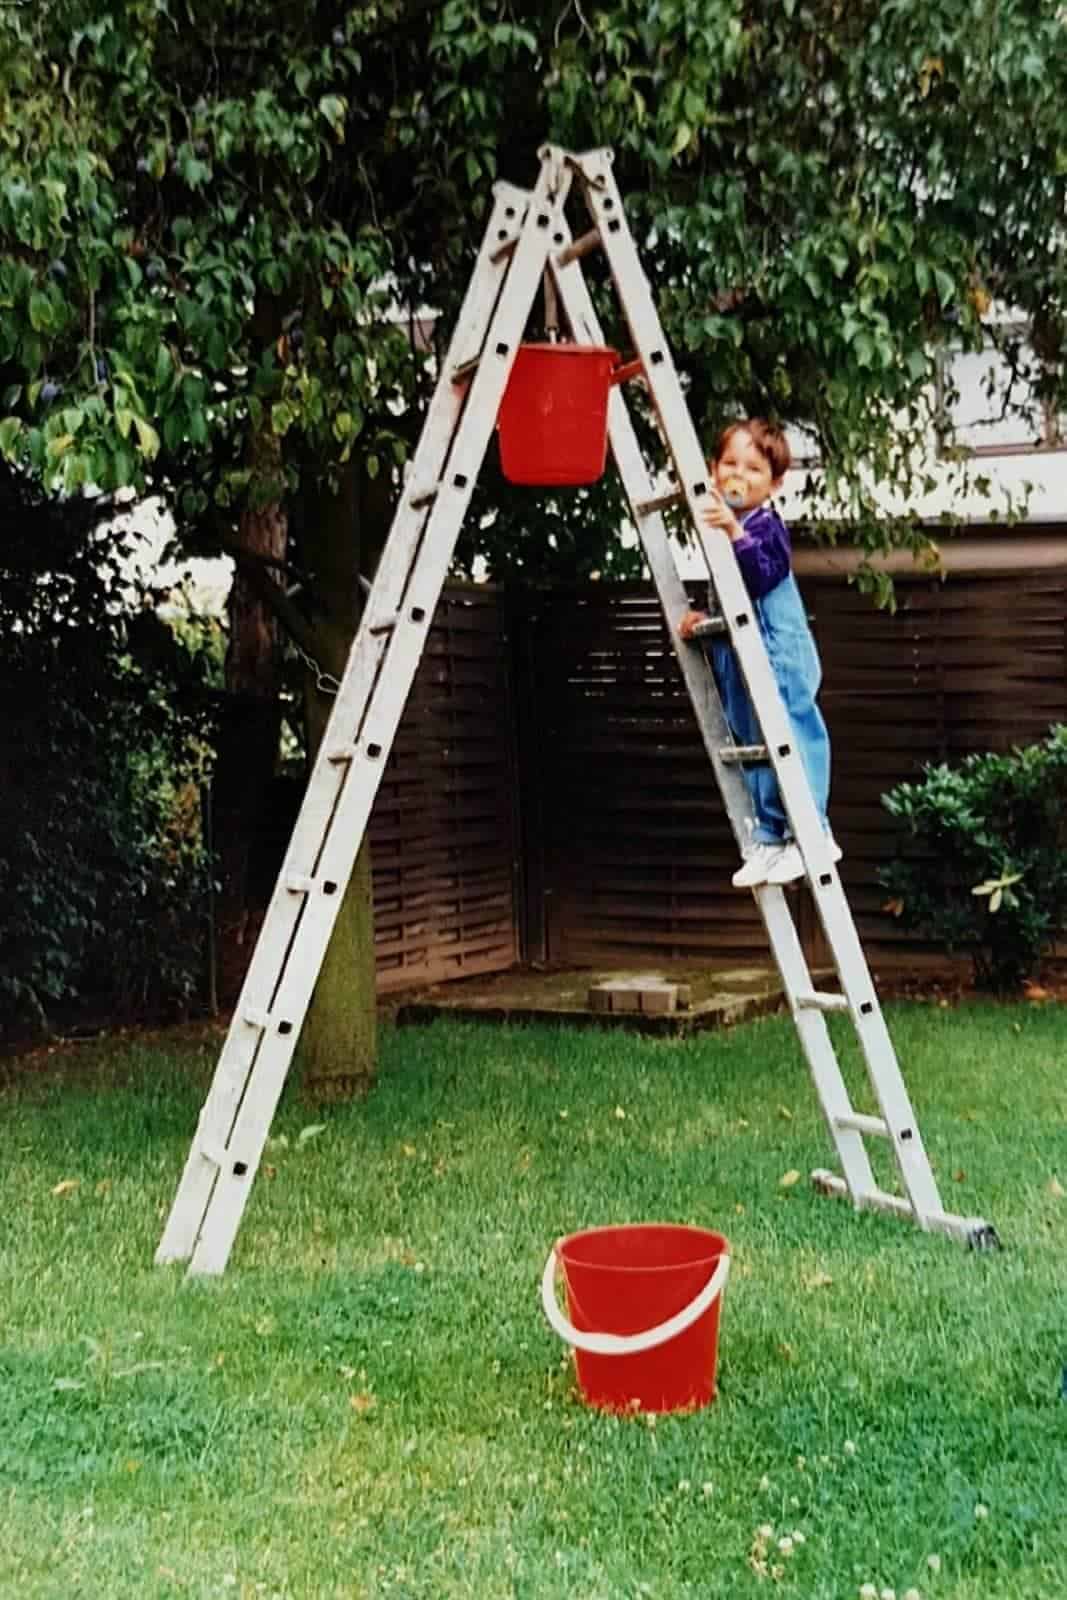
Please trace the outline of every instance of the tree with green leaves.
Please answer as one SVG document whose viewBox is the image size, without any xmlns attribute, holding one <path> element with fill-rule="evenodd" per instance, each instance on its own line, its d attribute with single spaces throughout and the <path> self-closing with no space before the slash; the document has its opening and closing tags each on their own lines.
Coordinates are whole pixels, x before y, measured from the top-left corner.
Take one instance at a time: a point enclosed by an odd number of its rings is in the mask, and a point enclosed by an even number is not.
<svg viewBox="0 0 1067 1600">
<path fill-rule="evenodd" d="M 536 6 L 493 0 L 373 0 L 356 8 L 266 0 L 129 0 L 56 0 L 0 12 L 0 450 L 17 469 L 67 496 L 87 489 L 164 494 L 187 546 L 237 554 L 228 681 L 244 705 L 219 775 L 258 773 L 277 741 L 278 616 L 310 656 L 335 673 L 343 662 L 359 608 L 358 573 L 371 571 L 435 372 L 412 333 L 431 307 L 438 352 L 465 286 L 495 176 L 530 182 L 540 143 L 615 147 L 617 172 L 698 424 L 709 432 L 737 412 L 767 412 L 809 430 L 821 453 L 820 489 L 835 521 L 868 550 L 928 545 L 914 517 L 879 518 L 876 497 L 888 487 L 907 505 L 927 487 L 936 357 L 947 346 L 978 348 L 989 338 L 991 307 L 1003 304 L 1032 326 L 1043 400 L 1058 408 L 1063 398 L 1063 212 L 1067 174 L 1067 53 L 1057 0 L 655 0 L 548 0 Z M 463 571 L 480 555 L 492 576 L 527 581 L 627 571 L 615 534 L 622 513 L 615 486 L 537 501 L 504 485 L 489 463 L 457 559 Z M 370 1057 L 368 864 L 363 853 L 336 945 L 363 973 L 347 1035 L 328 1001 L 326 1053 Z M 307 578 L 298 603 L 282 604 L 276 576 L 296 564 Z M 592 268 L 610 336 L 625 350 L 626 335 Z M 228 827 L 232 845 L 247 795 L 235 779 Z"/>
</svg>

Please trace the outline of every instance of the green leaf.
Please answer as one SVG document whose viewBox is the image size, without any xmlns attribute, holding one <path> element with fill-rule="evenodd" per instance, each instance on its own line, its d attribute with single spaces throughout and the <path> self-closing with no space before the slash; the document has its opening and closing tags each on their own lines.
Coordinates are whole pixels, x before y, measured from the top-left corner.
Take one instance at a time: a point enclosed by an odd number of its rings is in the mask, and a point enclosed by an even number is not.
<svg viewBox="0 0 1067 1600">
<path fill-rule="evenodd" d="M 856 334 L 852 342 L 858 365 L 862 368 L 871 368 L 875 352 L 875 344 L 870 334 L 861 328 Z"/>
<path fill-rule="evenodd" d="M 336 135 L 339 139 L 343 137 L 344 122 L 347 109 L 347 102 L 343 97 L 336 95 L 328 95 L 321 98 L 318 105 L 319 112 L 327 121 Z"/>
<path fill-rule="evenodd" d="M 692 136 L 692 129 L 688 123 L 683 122 L 677 127 L 671 146 L 671 157 L 676 157 L 689 146 Z"/>
<path fill-rule="evenodd" d="M 933 274 L 940 302 L 943 307 L 949 305 L 955 297 L 956 291 L 956 283 L 952 276 L 941 268 L 934 268 Z"/>
<path fill-rule="evenodd" d="M 24 426 L 17 417 L 6 417 L 0 424 L 0 453 L 9 459 L 14 459 L 14 449 L 16 442 L 22 434 Z"/>
<path fill-rule="evenodd" d="M 160 439 L 158 433 L 146 420 L 134 413 L 133 420 L 138 436 L 141 451 L 147 460 L 155 459 L 160 447 Z"/>
<path fill-rule="evenodd" d="M 31 327 L 38 332 L 47 332 L 52 330 L 54 326 L 54 309 L 51 301 L 46 294 L 38 290 L 31 295 L 29 303 L 29 318 Z"/>
</svg>

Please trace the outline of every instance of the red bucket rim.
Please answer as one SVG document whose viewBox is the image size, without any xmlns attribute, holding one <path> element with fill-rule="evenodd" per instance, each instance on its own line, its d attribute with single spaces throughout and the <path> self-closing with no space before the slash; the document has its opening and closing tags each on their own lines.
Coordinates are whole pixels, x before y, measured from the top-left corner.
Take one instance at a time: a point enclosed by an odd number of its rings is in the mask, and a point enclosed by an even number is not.
<svg viewBox="0 0 1067 1600">
<path fill-rule="evenodd" d="M 713 1262 L 724 1254 L 732 1254 L 729 1242 L 722 1233 L 696 1225 L 652 1222 L 632 1224 L 606 1224 L 572 1233 L 558 1241 L 557 1250 L 565 1266 L 572 1263 L 583 1271 L 604 1271 L 614 1273 L 672 1273 Z M 691 1256 L 680 1262 L 643 1265 L 622 1263 L 573 1260 L 568 1262 L 567 1247 L 577 1242 L 594 1239 L 599 1235 L 627 1232 L 667 1231 L 675 1235 L 688 1235 L 700 1237 L 705 1245 L 705 1252 Z"/>
<path fill-rule="evenodd" d="M 612 347 L 578 343 L 573 341 L 547 342 L 521 342 L 516 353 L 516 358 L 524 351 L 544 351 L 559 355 L 587 355 L 610 356 L 613 360 L 618 358 L 619 351 Z"/>
</svg>

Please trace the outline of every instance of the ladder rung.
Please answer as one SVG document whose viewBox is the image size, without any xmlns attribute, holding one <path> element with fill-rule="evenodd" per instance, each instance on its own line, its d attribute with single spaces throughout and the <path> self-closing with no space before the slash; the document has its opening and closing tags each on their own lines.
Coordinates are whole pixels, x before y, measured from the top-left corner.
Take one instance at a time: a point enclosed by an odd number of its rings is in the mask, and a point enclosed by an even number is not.
<svg viewBox="0 0 1067 1600">
<path fill-rule="evenodd" d="M 582 258 L 593 250 L 600 247 L 602 243 L 600 229 L 594 228 L 579 237 L 561 251 L 556 258 L 557 265 L 563 267 L 574 261 Z"/>
<path fill-rule="evenodd" d="M 197 1153 L 204 1159 L 221 1170 L 228 1158 L 224 1147 L 213 1142 L 198 1144 Z"/>
<path fill-rule="evenodd" d="M 264 1031 L 269 1025 L 270 1021 L 269 1014 L 264 1010 L 256 1008 L 246 1008 L 242 1013 L 242 1019 L 248 1026 Z"/>
<path fill-rule="evenodd" d="M 395 617 L 377 624 L 371 625 L 369 629 L 371 636 L 376 637 L 386 635 L 390 633 L 395 629 L 397 618 Z"/>
<path fill-rule="evenodd" d="M 288 892 L 300 894 L 309 894 L 313 886 L 313 880 L 309 875 L 292 872 L 285 874 L 284 885 Z"/>
<path fill-rule="evenodd" d="M 826 992 L 813 991 L 796 995 L 795 1004 L 800 1008 L 816 1009 L 823 1011 L 845 1011 L 849 1009 L 849 1001 L 845 995 Z"/>
<path fill-rule="evenodd" d="M 428 489 L 415 491 L 408 500 L 409 507 L 414 510 L 420 510 L 432 504 L 437 497 L 438 489 L 436 485 Z"/>
<path fill-rule="evenodd" d="M 329 753 L 326 759 L 332 765 L 346 765 L 351 763 L 354 758 L 354 750 L 347 747 L 339 747 Z"/>
<path fill-rule="evenodd" d="M 768 753 L 766 745 L 760 744 L 754 745 L 729 745 L 720 748 L 719 753 L 720 758 L 726 765 L 752 761 L 764 761 L 768 759 Z"/>
<path fill-rule="evenodd" d="M 860 1207 L 887 1211 L 909 1218 L 916 1218 L 915 1208 L 908 1199 L 875 1188 L 854 1196 L 854 1203 Z M 824 1169 L 817 1169 L 811 1173 L 811 1182 L 823 1194 L 847 1197 L 849 1193 L 848 1185 L 843 1178 Z"/>
<path fill-rule="evenodd" d="M 720 615 L 710 617 L 703 621 L 694 625 L 689 636 L 693 640 L 726 633 L 728 626 L 724 617 Z"/>
<path fill-rule="evenodd" d="M 452 383 L 463 383 L 474 374 L 479 366 L 481 357 L 477 356 L 459 364 L 452 370 Z"/>
<path fill-rule="evenodd" d="M 638 515 L 643 517 L 660 511 L 678 503 L 684 499 L 683 492 L 678 487 L 663 492 L 645 501 L 638 502 L 635 509 Z"/>
<path fill-rule="evenodd" d="M 889 1137 L 889 1127 L 881 1117 L 852 1112 L 836 1115 L 833 1118 L 834 1125 L 842 1130 L 851 1131 L 866 1135 Z"/>
<path fill-rule="evenodd" d="M 498 244 L 490 253 L 490 260 L 495 263 L 503 259 L 514 251 L 518 241 L 517 235 L 508 237 Z"/>
</svg>

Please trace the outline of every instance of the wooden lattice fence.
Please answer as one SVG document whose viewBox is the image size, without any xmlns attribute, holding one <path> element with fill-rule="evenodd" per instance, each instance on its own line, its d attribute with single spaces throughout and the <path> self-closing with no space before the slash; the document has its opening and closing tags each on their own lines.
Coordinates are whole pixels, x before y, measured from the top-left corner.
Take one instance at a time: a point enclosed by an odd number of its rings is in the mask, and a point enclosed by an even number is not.
<svg viewBox="0 0 1067 1600">
<path fill-rule="evenodd" d="M 378 981 L 381 990 L 499 970 L 518 960 L 516 897 L 516 807 L 510 655 L 505 608 L 497 591 L 478 586 L 454 586 L 443 596 L 374 808 L 370 826 Z"/>
<path fill-rule="evenodd" d="M 447 589 L 371 822 L 380 983 L 383 989 L 500 969 L 523 957 L 573 963 L 643 963 L 658 959 L 765 961 L 765 936 L 751 897 L 730 889 L 735 849 L 650 586 L 590 584 L 578 589 L 505 596 L 489 587 Z M 834 743 L 833 822 L 846 853 L 841 871 L 870 957 L 925 951 L 886 912 L 876 872 L 893 850 L 894 828 L 880 801 L 885 790 L 933 761 L 1040 739 L 1052 722 L 1067 720 L 1067 545 L 1049 561 L 1046 534 L 1044 563 L 1030 565 L 1020 536 L 1014 570 L 956 571 L 949 579 L 901 577 L 896 614 L 878 611 L 839 575 L 827 575 L 801 554 L 797 566 L 824 662 L 823 704 Z M 820 955 L 816 921 L 801 893 L 798 920 L 811 957 Z"/>
</svg>

